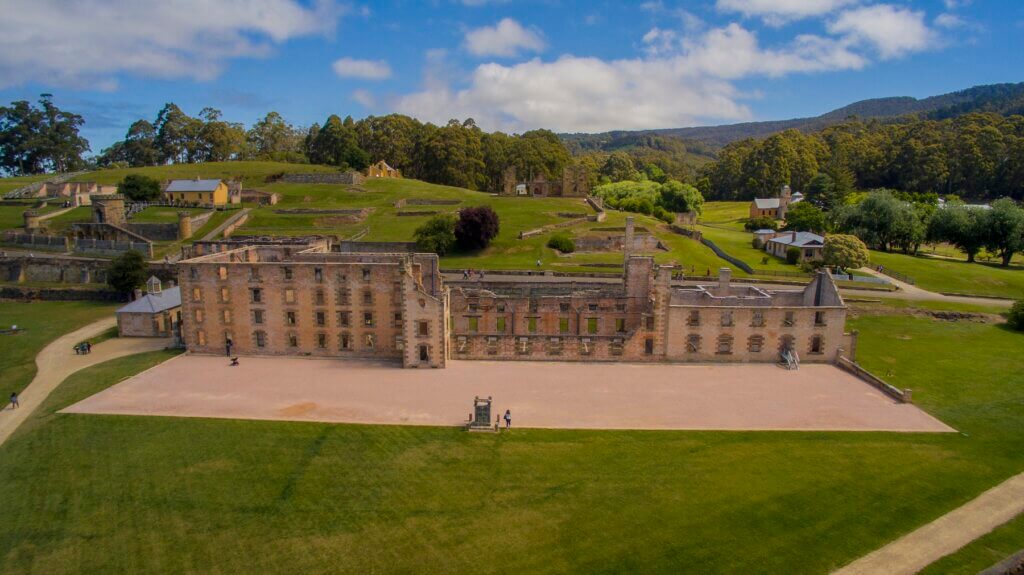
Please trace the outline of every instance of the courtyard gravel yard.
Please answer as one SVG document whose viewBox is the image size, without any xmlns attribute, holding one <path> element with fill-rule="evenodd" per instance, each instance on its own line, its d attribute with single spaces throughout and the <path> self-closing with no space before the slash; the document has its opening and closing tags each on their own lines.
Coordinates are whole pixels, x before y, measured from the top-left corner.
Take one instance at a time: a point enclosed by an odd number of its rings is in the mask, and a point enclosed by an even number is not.
<svg viewBox="0 0 1024 575">
<path fill-rule="evenodd" d="M 352 360 L 244 357 L 236 368 L 223 357 L 181 355 L 66 408 L 63 412 L 414 425 L 457 426 L 467 421 L 474 396 L 494 397 L 494 415 L 511 409 L 514 427 L 597 429 L 821 430 L 931 432 L 949 432 L 953 429 L 913 405 L 898 403 L 857 378 L 830 365 L 805 364 L 796 372 L 765 364 L 698 365 L 529 362 L 450 361 L 448 369 L 432 370 L 401 369 L 392 364 Z"/>
</svg>

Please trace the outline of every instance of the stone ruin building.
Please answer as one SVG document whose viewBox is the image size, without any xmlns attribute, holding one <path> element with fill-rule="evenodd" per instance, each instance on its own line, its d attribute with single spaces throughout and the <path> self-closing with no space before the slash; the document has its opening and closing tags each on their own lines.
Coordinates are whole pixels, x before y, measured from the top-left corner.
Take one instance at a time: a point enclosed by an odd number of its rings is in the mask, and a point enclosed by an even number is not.
<svg viewBox="0 0 1024 575">
<path fill-rule="evenodd" d="M 179 264 L 179 281 L 182 297 L 182 337 L 189 352 L 224 354 L 230 341 L 231 354 L 290 355 L 400 359 L 405 367 L 445 367 L 447 356 L 447 294 L 443 286 L 436 254 L 343 253 L 330 251 L 323 245 L 303 247 L 280 245 L 251 245 L 185 260 Z"/>
<path fill-rule="evenodd" d="M 587 170 L 581 166 L 567 166 L 564 170 L 560 179 L 549 179 L 542 173 L 530 174 L 527 179 L 521 179 L 515 166 L 510 166 L 504 170 L 499 195 L 506 196 L 563 197 L 587 197 L 590 193 L 590 188 Z"/>
<path fill-rule="evenodd" d="M 182 291 L 182 336 L 189 351 L 223 354 L 228 340 L 236 354 L 385 358 L 400 359 L 405 367 L 444 367 L 448 358 L 494 360 L 732 362 L 836 362 L 841 355 L 854 360 L 856 336 L 844 332 L 847 309 L 829 273 L 820 271 L 806 287 L 771 291 L 732 282 L 729 268 L 723 268 L 715 285 L 673 286 L 671 266 L 656 266 L 652 257 L 627 255 L 622 283 L 603 284 L 574 281 L 463 281 L 444 286 L 435 254 L 339 252 L 321 241 L 314 245 L 248 245 L 184 260 L 179 265 L 179 281 Z"/>
<path fill-rule="evenodd" d="M 822 271 L 802 289 L 770 291 L 731 282 L 731 269 L 722 268 L 718 284 L 680 287 L 671 285 L 671 266 L 655 267 L 652 257 L 629 256 L 622 284 L 538 283 L 489 283 L 476 287 L 453 287 L 450 294 L 451 323 L 450 351 L 452 358 L 545 360 L 715 362 L 777 362 L 786 351 L 797 361 L 834 362 L 840 353 L 852 354 L 852 336 L 844 333 L 846 308 L 830 276 Z"/>
</svg>

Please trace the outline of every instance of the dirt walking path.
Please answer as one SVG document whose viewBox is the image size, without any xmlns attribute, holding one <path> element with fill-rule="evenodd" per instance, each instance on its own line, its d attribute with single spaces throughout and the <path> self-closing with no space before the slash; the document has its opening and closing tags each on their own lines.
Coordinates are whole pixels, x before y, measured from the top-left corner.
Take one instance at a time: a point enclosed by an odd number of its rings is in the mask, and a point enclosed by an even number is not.
<svg viewBox="0 0 1024 575">
<path fill-rule="evenodd" d="M 865 575 L 884 574 L 891 575 L 914 574 L 943 557 L 952 553 L 1009 521 L 1024 511 L 1024 472 L 990 489 L 971 501 L 943 516 L 836 571 L 833 575 Z"/>
<path fill-rule="evenodd" d="M 890 297 L 899 297 L 903 299 L 923 301 L 944 301 L 954 303 L 991 306 L 1012 306 L 1013 299 L 962 296 L 951 296 L 929 291 L 895 279 L 867 267 L 863 267 L 858 270 L 880 278 L 885 279 L 900 288 L 899 291 L 883 294 Z"/>
<path fill-rule="evenodd" d="M 112 316 L 93 323 L 58 338 L 46 346 L 36 357 L 37 373 L 32 381 L 19 396 L 20 407 L 14 410 L 7 403 L 0 412 L 0 446 L 13 433 L 63 380 L 73 373 L 90 366 L 115 358 L 165 348 L 169 343 L 167 339 L 149 338 L 115 338 L 94 345 L 92 353 L 85 355 L 76 355 L 72 349 L 78 343 L 96 337 L 116 324 L 116 318 Z"/>
</svg>

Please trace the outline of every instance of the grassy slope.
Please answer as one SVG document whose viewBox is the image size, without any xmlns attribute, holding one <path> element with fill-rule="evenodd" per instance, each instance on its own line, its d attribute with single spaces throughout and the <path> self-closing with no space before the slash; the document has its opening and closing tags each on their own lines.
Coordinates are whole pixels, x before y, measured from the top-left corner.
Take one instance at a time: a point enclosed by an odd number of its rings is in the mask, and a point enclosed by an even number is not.
<svg viewBox="0 0 1024 575">
<path fill-rule="evenodd" d="M 0 335 L 0 381 L 5 387 L 1 390 L 7 394 L 13 391 L 20 391 L 29 383 L 36 373 L 35 357 L 46 344 L 59 336 L 111 314 L 117 305 L 88 302 L 35 302 L 30 304 L 7 302 L 0 302 L 0 326 L 7 328 L 15 324 L 27 331 L 18 335 Z"/>
<path fill-rule="evenodd" d="M 334 234 L 349 238 L 368 228 L 365 240 L 390 241 L 412 241 L 414 230 L 431 216 L 396 216 L 399 211 L 454 211 L 466 206 L 489 205 L 497 211 L 501 219 L 501 232 L 489 248 L 479 253 L 450 255 L 442 260 L 443 266 L 491 269 L 534 268 L 539 258 L 545 267 L 563 270 L 577 269 L 580 263 L 622 263 L 622 253 L 576 254 L 563 258 L 545 246 L 550 233 L 523 240 L 518 239 L 519 232 L 562 221 L 557 212 L 591 213 L 590 208 L 580 199 L 499 197 L 489 194 L 413 180 L 372 180 L 355 189 L 346 186 L 318 185 L 272 184 L 262 188 L 280 194 L 283 200 L 275 206 L 256 208 L 239 234 L 287 234 L 298 235 L 312 233 Z M 688 266 L 716 269 L 726 264 L 701 244 L 672 233 L 662 224 L 652 218 L 637 215 L 637 224 L 652 230 L 673 250 L 656 254 L 656 260 L 665 263 L 675 260 Z M 334 225 L 321 215 L 289 215 L 274 213 L 280 208 L 358 208 L 371 207 L 375 210 L 365 221 L 355 224 Z M 585 224 L 569 229 L 569 233 L 582 234 L 595 229 L 624 226 L 626 213 L 609 212 L 606 222 Z M 447 206 L 412 206 L 396 209 L 393 202 L 399 199 L 458 199 L 462 204 Z"/>
<path fill-rule="evenodd" d="M 134 215 L 131 221 L 134 223 L 178 223 L 178 212 L 183 211 L 190 211 L 193 217 L 209 210 L 198 208 L 151 207 L 149 207 Z"/>
<path fill-rule="evenodd" d="M 978 263 L 969 264 L 964 261 L 945 260 L 921 256 L 911 256 L 895 253 L 887 253 L 871 251 L 871 266 L 882 265 L 887 268 L 912 277 L 915 281 L 917 286 L 930 291 L 962 293 L 1006 297 L 1019 299 L 1024 297 L 1024 266 L 1014 265 L 1004 268 L 992 264 Z"/>
<path fill-rule="evenodd" d="M 0 477 L 0 496 L 6 503 L 0 534 L 1 559 L 9 572 L 124 571 L 303 572 L 331 565 L 339 572 L 512 572 L 826 572 L 937 516 L 1024 467 L 1019 455 L 1024 446 L 1024 369 L 1014 357 L 1024 337 L 990 324 L 945 322 L 902 316 L 864 316 L 851 323 L 861 331 L 861 360 L 899 386 L 912 387 L 921 404 L 966 434 L 643 432 L 513 430 L 509 435 L 476 435 L 447 429 L 164 418 L 59 415 L 53 412 L 163 358 L 165 352 L 114 361 L 71 377 L 21 431 L 0 449 Z"/>
<path fill-rule="evenodd" d="M 38 175 L 0 178 L 0 196 L 10 191 L 12 191 L 33 182 L 44 181 L 52 177 L 52 174 L 40 174 Z"/>
<path fill-rule="evenodd" d="M 251 161 L 239 161 L 237 162 L 213 162 L 198 164 L 184 164 L 138 168 L 112 169 L 100 170 L 76 177 L 73 181 L 91 181 L 103 184 L 118 184 L 127 174 L 143 174 L 159 180 L 172 179 L 208 178 L 225 179 L 242 179 L 246 186 L 262 186 L 267 176 L 283 173 L 337 173 L 339 169 L 329 166 Z"/>
</svg>

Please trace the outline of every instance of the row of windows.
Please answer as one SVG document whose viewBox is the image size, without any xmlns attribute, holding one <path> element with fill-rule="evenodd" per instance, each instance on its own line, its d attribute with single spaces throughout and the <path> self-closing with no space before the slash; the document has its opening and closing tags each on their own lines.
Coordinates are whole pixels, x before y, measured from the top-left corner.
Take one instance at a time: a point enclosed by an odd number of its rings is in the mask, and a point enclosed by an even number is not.
<svg viewBox="0 0 1024 575">
<path fill-rule="evenodd" d="M 721 334 L 715 341 L 715 354 L 728 355 L 734 353 L 734 337 L 727 334 Z M 767 339 L 761 335 L 753 335 L 747 338 L 747 351 L 753 353 L 760 353 L 764 348 Z M 811 354 L 819 354 L 824 353 L 824 341 L 822 335 L 812 335 L 809 341 L 807 351 Z M 703 338 L 698 334 L 688 334 L 686 348 L 687 353 L 697 353 L 701 351 Z M 788 335 L 784 335 L 779 338 L 778 352 L 791 351 L 795 349 L 795 337 Z"/>
<path fill-rule="evenodd" d="M 271 268 L 274 269 L 280 269 L 281 277 L 287 281 L 295 279 L 294 269 L 291 267 Z M 249 269 L 249 280 L 262 280 L 261 268 L 257 266 L 251 266 Z M 229 273 L 229 266 L 218 266 L 217 273 L 218 280 L 227 280 Z M 316 266 L 313 270 L 313 279 L 318 282 L 322 282 L 325 276 L 323 268 Z M 371 269 L 363 267 L 360 271 L 361 279 L 366 282 L 371 281 L 372 277 Z M 202 276 L 198 267 L 190 267 L 189 270 L 190 279 L 197 280 Z M 336 276 L 339 281 L 348 281 L 348 275 L 345 270 L 339 269 Z"/>
<path fill-rule="evenodd" d="M 353 323 L 352 312 L 336 312 L 336 323 L 338 327 L 351 327 Z M 313 312 L 313 325 L 324 327 L 328 325 L 328 313 L 320 311 Z M 266 313 L 262 310 L 251 310 L 251 317 L 252 324 L 261 325 L 266 323 Z M 284 325 L 298 325 L 299 321 L 298 311 L 284 311 Z M 363 312 L 362 317 L 362 323 L 363 327 L 377 327 L 373 312 Z M 421 320 L 417 322 L 417 334 L 423 336 L 429 335 L 429 322 Z M 221 312 L 221 321 L 225 324 L 232 324 L 232 310 L 224 308 Z M 203 323 L 205 319 L 205 310 L 197 309 L 192 312 L 195 323 Z M 403 327 L 403 318 L 401 312 L 395 312 L 393 316 L 393 327 Z"/>
<path fill-rule="evenodd" d="M 345 306 L 351 305 L 351 290 L 342 288 L 337 290 L 335 294 L 335 304 Z M 266 291 L 262 288 L 249 288 L 249 302 L 254 303 L 266 303 Z M 285 303 L 291 304 L 297 302 L 297 294 L 295 289 L 287 288 L 283 292 L 283 299 Z M 313 305 L 326 305 L 326 293 L 322 290 L 316 290 L 313 294 Z M 228 287 L 220 287 L 219 292 L 219 302 L 228 304 L 231 300 L 231 293 Z M 373 291 L 367 290 L 362 293 L 361 301 L 363 305 L 374 305 L 375 295 Z M 192 302 L 203 302 L 203 292 L 201 287 L 192 287 Z M 400 290 L 393 293 L 393 303 L 397 303 L 401 298 Z"/>
<path fill-rule="evenodd" d="M 474 313 L 480 310 L 480 306 L 478 301 L 470 300 L 467 304 L 467 311 Z M 538 301 L 534 299 L 529 300 L 529 312 L 537 312 L 539 307 Z M 559 311 L 563 313 L 570 312 L 572 309 L 570 303 L 559 303 Z M 595 303 L 587 304 L 587 311 L 599 311 L 602 309 L 600 305 Z M 625 312 L 627 308 L 625 303 L 617 303 L 615 306 L 615 312 Z M 506 311 L 506 303 L 498 303 L 495 305 L 497 312 L 502 313 Z"/>
<path fill-rule="evenodd" d="M 478 333 L 480 330 L 480 318 L 477 316 L 465 316 L 468 333 Z M 586 333 L 591 334 L 598 334 L 600 318 L 590 317 L 592 318 L 585 318 Z M 570 318 L 566 317 L 559 317 L 558 329 L 559 333 L 566 334 L 570 334 Z M 527 333 L 537 333 L 539 317 L 526 317 Z M 500 316 L 495 319 L 495 331 L 499 333 L 505 333 L 507 326 L 507 317 Z M 616 333 L 626 333 L 626 318 L 615 318 L 614 320 Z M 652 324 L 649 329 L 654 329 Z M 651 319 L 653 325 L 653 318 L 648 318 Z"/>
<path fill-rule="evenodd" d="M 719 325 L 723 327 L 730 327 L 735 325 L 733 315 L 733 311 L 728 310 L 719 312 Z M 755 310 L 751 315 L 751 321 L 750 325 L 753 327 L 764 327 L 766 324 L 763 310 Z M 688 326 L 701 326 L 702 313 L 698 310 L 691 310 L 686 321 Z M 781 325 L 785 327 L 791 327 L 796 325 L 796 314 L 792 311 L 785 311 Z M 817 311 L 814 315 L 814 326 L 822 326 L 826 325 L 826 314 L 822 311 Z"/>
</svg>

